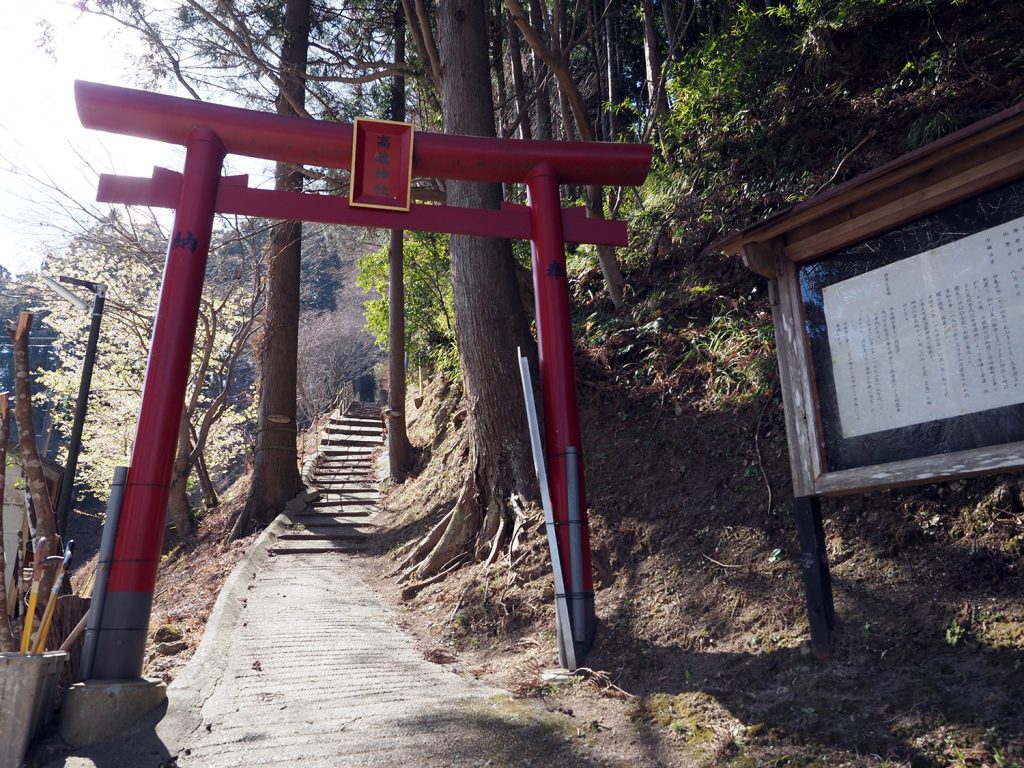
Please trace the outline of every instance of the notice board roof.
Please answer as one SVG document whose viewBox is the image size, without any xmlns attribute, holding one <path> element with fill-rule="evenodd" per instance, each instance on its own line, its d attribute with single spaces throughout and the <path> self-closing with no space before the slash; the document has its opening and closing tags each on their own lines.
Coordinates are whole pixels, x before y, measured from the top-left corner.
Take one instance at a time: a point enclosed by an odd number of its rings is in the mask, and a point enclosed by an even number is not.
<svg viewBox="0 0 1024 768">
<path fill-rule="evenodd" d="M 749 269 L 774 278 L 776 259 L 780 256 L 799 264 L 877 235 L 953 204 L 1024 176 L 1024 103 L 1020 103 L 894 160 L 887 164 L 779 212 L 713 244 L 712 248 L 730 255 L 741 255 Z"/>
</svg>

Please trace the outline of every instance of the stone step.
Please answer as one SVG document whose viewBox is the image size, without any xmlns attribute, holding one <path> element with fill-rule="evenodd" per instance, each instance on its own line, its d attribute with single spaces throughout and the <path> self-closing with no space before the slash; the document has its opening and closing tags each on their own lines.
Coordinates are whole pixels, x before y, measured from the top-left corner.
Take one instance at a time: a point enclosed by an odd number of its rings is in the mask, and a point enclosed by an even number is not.
<svg viewBox="0 0 1024 768">
<path fill-rule="evenodd" d="M 331 514 L 344 515 L 356 512 L 364 512 L 367 514 L 373 514 L 377 512 L 377 507 L 376 503 L 363 500 L 350 500 L 332 499 L 332 500 L 320 502 L 315 505 L 311 505 L 312 510 L 311 514 L 316 514 L 327 512 Z"/>
<path fill-rule="evenodd" d="M 337 493 L 335 494 L 322 496 L 321 500 L 315 503 L 312 507 L 323 506 L 358 506 L 360 505 L 375 508 L 379 497 L 345 495 Z"/>
<path fill-rule="evenodd" d="M 336 532 L 352 531 L 366 533 L 361 529 L 375 528 L 376 524 L 365 521 L 351 521 L 336 517 L 312 514 L 310 518 L 292 523 L 289 527 L 290 532 L 311 531 L 309 532 L 327 534 Z M 316 519 L 322 517 L 322 520 Z"/>
<path fill-rule="evenodd" d="M 383 432 L 374 432 L 357 430 L 340 429 L 336 430 L 326 430 L 321 437 L 321 445 L 326 441 L 340 440 L 356 440 L 365 442 L 372 441 L 382 442 L 384 438 Z"/>
<path fill-rule="evenodd" d="M 360 541 L 365 539 L 366 534 L 356 531 L 329 533 L 307 532 L 303 531 L 301 532 L 282 534 L 278 536 L 278 541 Z"/>
<path fill-rule="evenodd" d="M 319 501 L 325 502 L 329 499 L 340 499 L 352 501 L 364 500 L 368 502 L 376 502 L 380 497 L 380 492 L 374 487 L 362 483 L 352 482 L 344 484 L 329 481 L 316 483 L 316 488 L 321 494 Z"/>
<path fill-rule="evenodd" d="M 376 505 L 364 504 L 344 504 L 332 503 L 313 507 L 316 511 L 293 516 L 292 519 L 297 522 L 305 522 L 304 515 L 308 515 L 312 518 L 321 517 L 341 518 L 348 517 L 368 517 L 377 513 Z"/>
<path fill-rule="evenodd" d="M 313 477 L 313 483 L 324 497 L 329 494 L 336 496 L 342 496 L 352 492 L 361 492 L 376 491 L 377 489 L 363 478 L 355 477 L 343 477 L 336 475 Z"/>
<path fill-rule="evenodd" d="M 320 488 L 320 498 L 312 503 L 312 506 L 325 505 L 335 506 L 340 504 L 345 505 L 363 505 L 374 508 L 381 497 L 379 493 L 370 491 L 362 492 L 338 489 Z"/>
<path fill-rule="evenodd" d="M 355 485 L 366 489 L 379 490 L 368 470 L 354 470 L 350 468 L 324 468 L 318 467 L 315 472 L 322 480 L 317 484 L 340 485 Z"/>
<path fill-rule="evenodd" d="M 383 442 L 384 438 L 382 432 L 375 435 L 361 433 L 337 432 L 324 434 L 319 441 L 320 445 L 338 444 L 334 441 L 355 441 L 351 444 L 358 445 L 375 445 Z"/>
<path fill-rule="evenodd" d="M 357 415 L 353 414 L 340 417 L 332 417 L 329 422 L 330 425 L 344 424 L 348 424 L 366 426 L 382 426 L 382 420 L 380 416 L 368 415 Z"/>
<path fill-rule="evenodd" d="M 380 421 L 358 420 L 346 420 L 342 421 L 330 421 L 324 429 L 329 431 L 348 430 L 365 431 L 375 433 L 380 433 L 384 431 L 384 426 Z"/>
<path fill-rule="evenodd" d="M 318 484 L 318 489 L 321 494 L 321 499 L 329 496 L 347 501 L 364 501 L 368 502 L 375 501 L 380 498 L 380 492 L 375 489 L 369 488 L 353 488 L 351 484 L 347 485 L 339 483 L 328 483 L 324 484 Z"/>
<path fill-rule="evenodd" d="M 333 474 L 316 483 L 321 492 L 327 491 L 337 495 L 342 494 L 346 495 L 372 493 L 376 499 L 381 493 L 376 485 L 370 482 L 364 477 L 348 477 L 338 474 Z"/>
<path fill-rule="evenodd" d="M 305 519 L 293 523 L 289 526 L 290 534 L 300 534 L 303 530 L 307 530 L 313 534 L 344 534 L 349 531 L 353 534 L 360 534 L 365 536 L 369 532 L 363 528 L 376 528 L 377 524 L 363 520 L 345 520 L 339 517 L 329 517 L 325 515 L 321 515 L 325 520 Z"/>
<path fill-rule="evenodd" d="M 317 501 L 324 501 L 328 499 L 343 500 L 350 503 L 355 502 L 374 504 L 381 498 L 380 491 L 375 487 L 367 484 L 354 481 L 345 483 L 339 480 L 328 480 L 317 484 L 317 489 L 320 493 L 320 497 Z"/>
<path fill-rule="evenodd" d="M 354 449 L 372 449 L 376 446 L 381 444 L 381 440 L 370 440 L 360 437 L 333 437 L 329 438 L 325 437 L 321 442 L 321 453 L 342 447 L 354 447 Z"/>
<path fill-rule="evenodd" d="M 332 478 L 317 484 L 322 498 L 330 497 L 355 499 L 364 498 L 371 498 L 375 500 L 380 498 L 380 492 L 376 487 L 356 480 L 345 482 L 339 479 Z"/>
<path fill-rule="evenodd" d="M 289 517 L 293 524 L 312 525 L 368 525 L 366 517 L 377 517 L 377 507 L 343 507 L 333 506 L 305 512 L 297 512 Z"/>
<path fill-rule="evenodd" d="M 297 545 L 291 544 L 279 547 L 274 547 L 269 549 L 269 553 L 274 556 L 290 555 L 317 554 L 357 554 L 364 551 L 363 547 L 358 544 L 351 543 L 343 546 L 318 546 L 314 544 L 307 544 Z"/>
<path fill-rule="evenodd" d="M 344 546 L 349 546 L 353 543 L 349 542 Z"/>
<path fill-rule="evenodd" d="M 382 423 L 365 422 L 361 421 L 357 422 L 344 421 L 339 423 L 329 423 L 325 430 L 331 432 L 347 430 L 362 433 L 381 434 L 384 430 Z"/>
</svg>

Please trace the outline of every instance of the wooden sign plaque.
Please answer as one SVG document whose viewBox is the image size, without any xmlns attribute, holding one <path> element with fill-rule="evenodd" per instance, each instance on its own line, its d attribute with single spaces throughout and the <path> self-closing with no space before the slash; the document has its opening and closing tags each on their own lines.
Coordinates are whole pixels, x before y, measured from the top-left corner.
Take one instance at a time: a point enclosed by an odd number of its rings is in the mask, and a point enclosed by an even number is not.
<svg viewBox="0 0 1024 768">
<path fill-rule="evenodd" d="M 410 210 L 414 128 L 412 124 L 402 122 L 356 118 L 354 124 L 349 205 L 359 207 L 404 211 Z"/>
</svg>

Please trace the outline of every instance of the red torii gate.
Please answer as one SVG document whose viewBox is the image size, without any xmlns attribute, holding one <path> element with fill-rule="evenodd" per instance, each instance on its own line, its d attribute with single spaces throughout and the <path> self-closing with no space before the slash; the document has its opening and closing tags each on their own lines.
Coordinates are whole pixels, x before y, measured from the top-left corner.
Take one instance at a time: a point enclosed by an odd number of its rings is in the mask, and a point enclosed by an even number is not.
<svg viewBox="0 0 1024 768">
<path fill-rule="evenodd" d="M 80 81 L 74 85 L 78 112 L 84 127 L 184 145 L 187 149 L 183 174 L 156 168 L 151 179 L 101 175 L 98 201 L 175 208 L 133 450 L 125 487 L 92 670 L 94 680 L 140 677 L 163 536 L 164 521 L 214 216 L 220 213 L 397 229 L 407 229 L 531 240 L 546 443 L 545 452 L 563 576 L 571 605 L 577 602 L 572 636 L 583 653 L 593 641 L 593 593 L 564 248 L 566 242 L 625 246 L 627 239 L 624 222 L 587 219 L 581 209 L 561 209 L 558 184 L 639 186 L 650 170 L 651 146 L 610 143 L 506 140 L 416 132 L 412 176 L 528 185 L 530 206 L 504 205 L 499 211 L 412 204 L 407 211 L 381 210 L 351 206 L 347 197 L 250 189 L 245 176 L 221 177 L 223 158 L 230 153 L 301 165 L 348 168 L 352 159 L 353 126 L 271 114 Z M 570 563 L 570 492 L 577 490 L 583 561 Z M 567 474 L 567 456 L 572 454 L 577 478 L 571 490 Z"/>
</svg>

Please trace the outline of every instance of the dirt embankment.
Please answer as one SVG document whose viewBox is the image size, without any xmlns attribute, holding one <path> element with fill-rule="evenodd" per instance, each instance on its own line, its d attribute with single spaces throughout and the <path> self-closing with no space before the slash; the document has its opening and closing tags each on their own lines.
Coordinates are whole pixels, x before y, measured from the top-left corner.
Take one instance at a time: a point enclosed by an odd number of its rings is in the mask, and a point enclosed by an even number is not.
<svg viewBox="0 0 1024 768">
<path fill-rule="evenodd" d="M 584 379 L 581 401 L 600 628 L 589 671 L 568 683 L 546 681 L 541 670 L 555 666 L 551 582 L 539 509 L 522 513 L 517 539 L 492 567 L 469 566 L 404 602 L 394 578 L 380 580 L 432 657 L 528 696 L 541 696 L 552 709 L 574 712 L 580 738 L 594 742 L 608 757 L 645 765 L 938 765 L 1003 766 L 1024 764 L 1024 709 L 1018 703 L 1024 684 L 1024 501 L 1019 477 L 1007 476 L 826 502 L 826 531 L 840 624 L 834 660 L 823 665 L 809 655 L 782 415 L 776 394 L 724 411 L 687 411 L 607 385 L 594 361 L 579 359 Z M 376 537 L 377 558 L 363 563 L 375 580 L 396 570 L 395 553 L 444 514 L 458 487 L 464 444 L 461 406 L 453 386 L 435 382 L 411 417 L 410 433 L 423 455 L 419 475 L 387 494 L 385 524 Z"/>
</svg>

